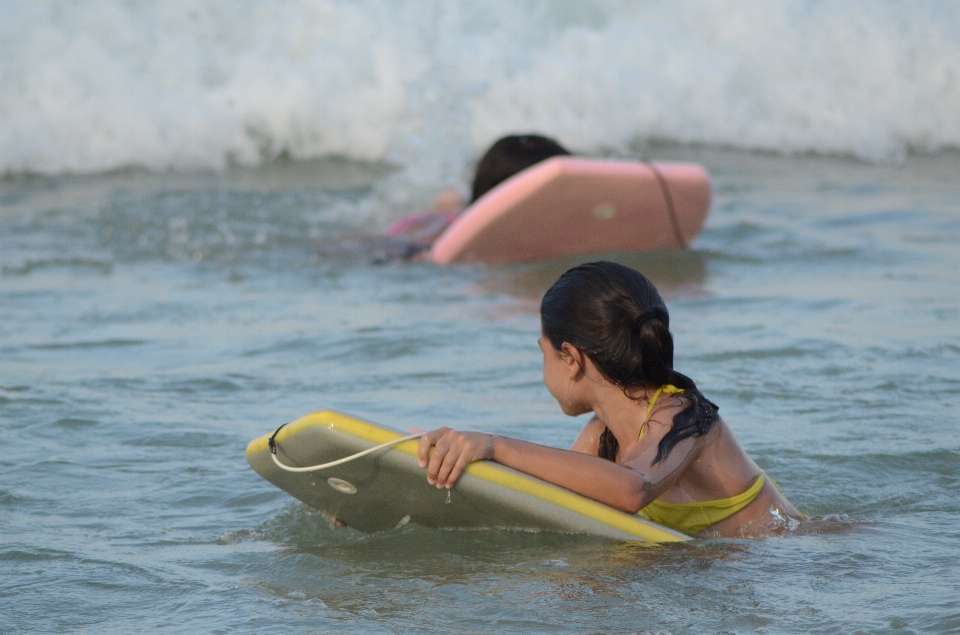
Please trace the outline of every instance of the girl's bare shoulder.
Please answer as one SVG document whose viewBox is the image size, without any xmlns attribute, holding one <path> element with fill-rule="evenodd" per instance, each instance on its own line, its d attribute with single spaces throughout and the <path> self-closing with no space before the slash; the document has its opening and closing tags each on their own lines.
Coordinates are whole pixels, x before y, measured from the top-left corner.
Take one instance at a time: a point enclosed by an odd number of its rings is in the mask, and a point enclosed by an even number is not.
<svg viewBox="0 0 960 635">
<path fill-rule="evenodd" d="M 581 431 L 570 450 L 582 453 L 596 456 L 599 449 L 600 438 L 606 427 L 595 415 L 587 423 Z"/>
</svg>

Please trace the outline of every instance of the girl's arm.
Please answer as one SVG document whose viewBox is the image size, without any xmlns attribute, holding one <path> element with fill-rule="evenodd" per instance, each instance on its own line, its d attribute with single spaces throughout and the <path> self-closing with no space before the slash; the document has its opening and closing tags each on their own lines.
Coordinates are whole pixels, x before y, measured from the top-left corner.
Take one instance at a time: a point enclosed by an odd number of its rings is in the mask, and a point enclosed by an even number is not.
<svg viewBox="0 0 960 635">
<path fill-rule="evenodd" d="M 644 470 L 636 468 L 636 463 L 643 463 L 643 456 L 624 465 L 579 452 L 553 448 L 516 439 L 477 432 L 459 432 L 445 427 L 426 434 L 421 438 L 418 453 L 419 464 L 427 469 L 428 481 L 438 487 L 451 488 L 469 463 L 478 460 L 489 459 L 629 513 L 634 513 L 656 498 L 674 482 L 695 457 L 702 445 L 698 439 L 687 439 L 675 446 L 668 459 Z"/>
</svg>

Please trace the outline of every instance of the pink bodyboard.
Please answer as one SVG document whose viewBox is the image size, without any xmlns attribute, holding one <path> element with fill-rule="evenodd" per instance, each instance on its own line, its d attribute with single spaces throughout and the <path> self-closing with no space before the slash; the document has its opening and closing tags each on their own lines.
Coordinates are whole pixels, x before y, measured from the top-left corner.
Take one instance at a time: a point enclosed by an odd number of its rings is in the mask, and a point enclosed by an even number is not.
<svg viewBox="0 0 960 635">
<path fill-rule="evenodd" d="M 562 157 L 554 157 L 529 168 L 498 185 L 465 210 L 434 243 L 430 256 L 438 265 L 459 262 L 507 263 L 539 260 L 578 254 L 680 248 L 687 247 L 704 225 L 711 198 L 710 182 L 706 171 L 700 165 L 676 163 L 654 163 L 655 169 L 645 163 Z"/>
</svg>

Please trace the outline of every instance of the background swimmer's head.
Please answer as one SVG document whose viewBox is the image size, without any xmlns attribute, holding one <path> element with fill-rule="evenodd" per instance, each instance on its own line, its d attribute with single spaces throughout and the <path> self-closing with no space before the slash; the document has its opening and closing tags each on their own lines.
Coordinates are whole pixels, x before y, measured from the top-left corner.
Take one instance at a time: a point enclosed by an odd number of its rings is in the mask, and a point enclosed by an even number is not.
<svg viewBox="0 0 960 635">
<path fill-rule="evenodd" d="M 554 348 L 559 350 L 566 341 L 587 354 L 601 372 L 612 382 L 624 389 L 649 385 L 659 386 L 671 382 L 673 365 L 673 340 L 669 328 L 669 313 L 657 290 L 647 278 L 633 269 L 611 262 L 596 262 L 578 266 L 566 272 L 546 293 L 541 304 L 541 323 L 544 334 Z"/>
<path fill-rule="evenodd" d="M 639 272 L 614 262 L 593 262 L 570 269 L 547 291 L 541 303 L 541 326 L 544 335 L 556 350 L 561 350 L 564 342 L 571 344 L 588 356 L 604 376 L 633 399 L 631 388 L 652 388 L 669 384 L 683 389 L 687 406 L 674 417 L 672 429 L 661 439 L 654 463 L 666 457 L 676 444 L 686 438 L 705 434 L 719 418 L 717 406 L 704 397 L 691 379 L 673 369 L 674 342 L 669 329 L 669 316 L 666 306 L 653 284 Z M 606 429 L 600 438 L 599 457 L 616 460 L 619 441 Z"/>
<path fill-rule="evenodd" d="M 553 139 L 535 134 L 524 134 L 522 135 L 509 135 L 498 140 L 488 149 L 478 163 L 472 187 L 471 203 L 503 181 L 523 170 L 550 157 L 562 155 L 570 155 L 570 152 Z"/>
</svg>

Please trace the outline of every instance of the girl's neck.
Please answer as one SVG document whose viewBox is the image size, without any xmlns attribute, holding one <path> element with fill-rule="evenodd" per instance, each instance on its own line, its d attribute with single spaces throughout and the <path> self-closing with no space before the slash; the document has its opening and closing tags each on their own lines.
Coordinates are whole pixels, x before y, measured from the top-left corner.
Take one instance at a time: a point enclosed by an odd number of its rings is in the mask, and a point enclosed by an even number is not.
<svg viewBox="0 0 960 635">
<path fill-rule="evenodd" d="M 658 387 L 647 386 L 630 389 L 626 393 L 618 386 L 609 384 L 601 388 L 598 388 L 593 410 L 600 422 L 604 424 L 618 440 L 621 448 L 631 447 L 637 440 L 641 429 L 646 422 L 646 414 L 649 403 Z"/>
</svg>

